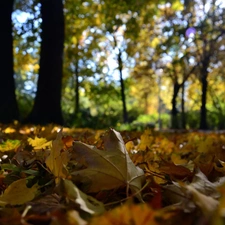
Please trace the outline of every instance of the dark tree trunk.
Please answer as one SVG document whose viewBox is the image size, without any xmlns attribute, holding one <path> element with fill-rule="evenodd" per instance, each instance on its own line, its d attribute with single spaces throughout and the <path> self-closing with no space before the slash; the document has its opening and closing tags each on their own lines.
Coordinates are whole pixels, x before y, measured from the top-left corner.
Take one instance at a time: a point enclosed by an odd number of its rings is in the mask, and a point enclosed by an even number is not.
<svg viewBox="0 0 225 225">
<path fill-rule="evenodd" d="M 126 105 L 125 87 L 123 77 L 122 71 L 123 67 L 122 56 L 121 58 L 122 54 L 120 50 L 118 56 L 118 62 L 119 68 L 118 66 L 120 77 L 120 82 L 121 90 L 121 94 L 123 109 L 123 121 L 124 123 L 128 123 L 128 115 Z"/>
<path fill-rule="evenodd" d="M 18 108 L 16 100 L 15 89 L 13 65 L 13 47 L 12 26 L 11 15 L 13 11 L 13 6 L 14 0 L 8 0 L 6 1 L 1 1 L 0 6 L 1 11 L 0 16 L 0 22 L 1 26 L 0 27 L 1 31 L 0 40 L 1 45 L 0 62 L 0 123 L 8 123 L 19 119 L 19 115 Z"/>
<path fill-rule="evenodd" d="M 182 110 L 181 115 L 182 129 L 186 129 L 186 123 L 185 108 L 185 101 L 184 97 L 185 93 L 185 82 L 183 82 L 182 85 L 182 93 L 181 108 Z"/>
<path fill-rule="evenodd" d="M 75 72 L 74 76 L 76 77 L 74 77 L 75 81 L 75 114 L 76 116 L 79 112 L 79 62 L 78 57 L 76 57 L 75 66 Z"/>
<path fill-rule="evenodd" d="M 176 80 L 174 83 L 173 90 L 172 105 L 172 109 L 171 113 L 172 121 L 171 127 L 172 129 L 176 129 L 180 127 L 179 126 L 177 115 L 178 114 L 177 107 L 177 102 L 176 100 L 179 92 L 180 86 L 178 82 Z"/>
<path fill-rule="evenodd" d="M 44 124 L 51 123 L 62 124 L 63 122 L 62 114 L 61 109 L 61 99 L 62 77 L 63 54 L 64 40 L 64 25 L 63 4 L 62 0 L 41 0 L 42 28 L 41 38 L 42 38 L 41 48 L 40 63 L 39 77 L 38 82 L 38 86 L 35 100 L 33 108 L 31 113 L 28 117 L 27 122 L 38 124 Z"/>
<path fill-rule="evenodd" d="M 207 69 L 208 67 L 208 63 L 206 62 L 204 62 L 201 71 L 201 81 L 202 87 L 201 104 L 200 121 L 200 129 L 206 130 L 207 128 L 208 130 L 207 121 L 207 110 L 206 106 L 207 98 L 207 89 L 208 83 L 207 79 L 208 73 Z"/>
</svg>

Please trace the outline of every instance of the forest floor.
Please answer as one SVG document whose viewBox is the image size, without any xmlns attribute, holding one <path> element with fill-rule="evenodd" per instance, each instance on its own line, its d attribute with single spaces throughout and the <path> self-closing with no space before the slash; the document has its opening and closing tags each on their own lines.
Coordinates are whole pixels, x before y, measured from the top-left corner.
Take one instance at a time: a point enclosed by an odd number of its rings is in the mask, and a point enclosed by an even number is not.
<svg viewBox="0 0 225 225">
<path fill-rule="evenodd" d="M 158 225 L 162 224 L 203 225 L 223 225 L 225 220 L 225 131 L 219 131 L 157 131 L 148 129 L 144 131 L 126 131 L 118 132 L 111 128 L 107 130 L 76 129 L 62 128 L 53 125 L 45 126 L 21 126 L 17 125 L 1 125 L 0 132 L 0 225 L 30 225 L 34 224 L 51 225 L 100 225 L 142 225 L 153 224 Z"/>
</svg>

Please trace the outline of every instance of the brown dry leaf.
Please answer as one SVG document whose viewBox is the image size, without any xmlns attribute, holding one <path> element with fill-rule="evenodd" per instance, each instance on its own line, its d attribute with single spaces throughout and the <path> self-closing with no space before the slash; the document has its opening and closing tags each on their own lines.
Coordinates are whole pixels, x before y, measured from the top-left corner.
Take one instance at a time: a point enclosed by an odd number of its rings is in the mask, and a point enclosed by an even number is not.
<svg viewBox="0 0 225 225">
<path fill-rule="evenodd" d="M 38 187 L 40 187 L 36 184 L 29 188 L 26 186 L 27 180 L 25 179 L 21 179 L 14 182 L 10 185 L 7 188 L 4 192 L 0 197 L 0 206 L 11 205 L 21 205 L 29 201 L 33 200 L 36 195 L 38 192 Z"/>
<path fill-rule="evenodd" d="M 87 182 L 88 179 L 91 183 L 88 192 L 98 192 L 101 190 L 108 190 L 116 188 L 123 186 L 127 186 L 127 196 L 128 194 L 128 190 L 131 189 L 132 193 L 138 193 L 140 190 L 145 179 L 143 170 L 135 166 L 131 160 L 129 156 L 122 138 L 120 134 L 111 128 L 106 134 L 104 138 L 104 146 L 106 151 L 99 150 L 93 146 L 88 145 L 80 142 L 75 142 L 73 148 L 76 160 L 86 166 L 88 168 L 70 173 L 74 177 L 79 176 L 81 182 Z M 141 198 L 139 193 L 137 197 Z"/>
<path fill-rule="evenodd" d="M 67 164 L 69 161 L 69 156 L 68 151 L 64 151 L 63 148 L 64 146 L 62 140 L 62 136 L 61 131 L 57 136 L 56 141 L 55 139 L 52 143 L 52 146 L 50 154 L 47 158 L 46 160 L 46 164 L 47 166 L 55 177 L 56 177 L 56 183 L 58 183 L 59 179 L 57 178 L 65 178 L 68 176 L 68 172 L 66 168 Z"/>
<path fill-rule="evenodd" d="M 162 159 L 163 161 L 161 162 L 163 162 L 159 169 L 160 171 L 165 173 L 169 175 L 170 175 L 171 178 L 182 179 L 189 177 L 193 176 L 192 175 L 192 172 L 187 168 L 181 165 L 175 165 L 174 163 L 170 162 L 168 162 Z"/>
<path fill-rule="evenodd" d="M 18 209 L 14 208 L 2 208 L 0 211 L 0 224 L 3 225 L 21 225 L 21 215 Z"/>
</svg>

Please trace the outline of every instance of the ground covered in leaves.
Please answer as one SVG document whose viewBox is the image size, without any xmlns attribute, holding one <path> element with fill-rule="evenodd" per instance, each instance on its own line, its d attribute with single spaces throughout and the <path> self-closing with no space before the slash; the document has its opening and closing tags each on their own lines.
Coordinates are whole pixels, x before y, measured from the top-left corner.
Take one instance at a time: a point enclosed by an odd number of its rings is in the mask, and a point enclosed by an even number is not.
<svg viewBox="0 0 225 225">
<path fill-rule="evenodd" d="M 9 126 L 1 126 L 0 133 L 0 225 L 30 225 L 34 224 L 51 225 L 115 225 L 180 224 L 189 225 L 193 224 L 200 225 L 204 224 L 221 225 L 225 223 L 225 132 L 158 132 L 151 130 L 146 130 L 142 132 L 118 132 L 113 129 L 105 131 L 95 131 L 87 129 L 70 129 L 51 126 L 41 127 L 11 125 Z"/>
</svg>

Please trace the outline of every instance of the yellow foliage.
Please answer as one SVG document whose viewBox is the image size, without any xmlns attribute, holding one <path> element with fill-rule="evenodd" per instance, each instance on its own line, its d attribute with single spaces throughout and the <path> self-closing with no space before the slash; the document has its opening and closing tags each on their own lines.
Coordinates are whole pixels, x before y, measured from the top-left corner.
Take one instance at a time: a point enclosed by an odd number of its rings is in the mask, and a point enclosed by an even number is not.
<svg viewBox="0 0 225 225">
<path fill-rule="evenodd" d="M 56 140 L 53 141 L 52 144 L 50 155 L 48 156 L 46 160 L 46 164 L 49 169 L 56 178 L 56 183 L 60 182 L 58 178 L 67 178 L 68 174 L 68 172 L 66 168 L 67 164 L 69 161 L 69 156 L 68 151 L 64 151 L 63 148 L 64 146 L 60 136 L 60 134 L 59 134 Z"/>
<path fill-rule="evenodd" d="M 35 151 L 48 148 L 49 147 L 52 145 L 52 141 L 48 141 L 44 138 L 40 138 L 36 137 L 34 139 L 30 138 L 28 138 L 28 143 L 32 146 L 34 147 L 34 151 Z"/>
<path fill-rule="evenodd" d="M 1 152 L 5 152 L 8 151 L 13 150 L 19 147 L 21 142 L 18 140 L 13 140 L 7 139 L 6 141 L 0 144 L 0 150 Z"/>
<path fill-rule="evenodd" d="M 149 149 L 150 149 L 154 140 L 154 137 L 152 135 L 152 131 L 150 129 L 146 129 L 142 135 L 141 136 L 140 144 L 139 144 L 137 148 L 138 148 L 138 150 L 146 151 L 144 150 Z"/>
<path fill-rule="evenodd" d="M 135 146 L 133 141 L 130 141 L 125 144 L 125 145 L 128 152 L 132 152 L 132 150 L 135 150 Z"/>
<path fill-rule="evenodd" d="M 110 211 L 99 217 L 95 217 L 91 220 L 90 225 L 97 225 L 101 224 L 108 225 L 113 225 L 117 224 L 128 225 L 130 224 L 135 225 L 147 225 L 151 224 L 152 225 L 156 225 L 158 224 L 156 220 L 155 219 L 155 211 L 150 208 L 147 204 L 140 204 L 138 205 L 132 204 L 128 202 L 122 206 L 116 208 L 111 211 Z"/>
</svg>

